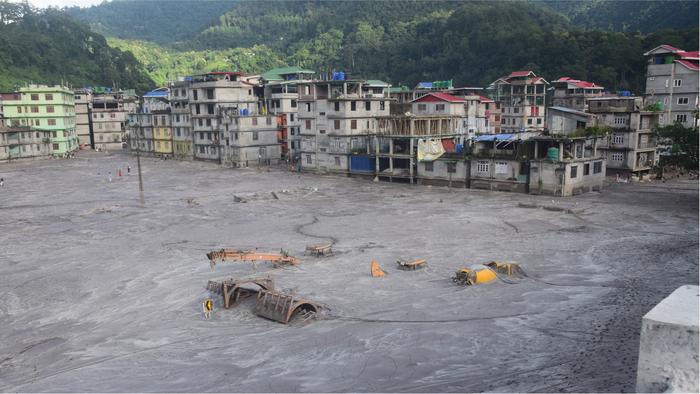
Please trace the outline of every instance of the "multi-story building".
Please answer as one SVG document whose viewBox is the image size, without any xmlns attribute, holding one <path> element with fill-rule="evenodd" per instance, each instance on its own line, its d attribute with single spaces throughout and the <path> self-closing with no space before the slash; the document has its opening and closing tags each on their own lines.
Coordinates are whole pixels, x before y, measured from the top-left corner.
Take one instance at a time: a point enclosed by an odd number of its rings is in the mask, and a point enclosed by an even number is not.
<svg viewBox="0 0 700 394">
<path fill-rule="evenodd" d="M 129 138 L 129 146 L 132 151 L 139 150 L 140 154 L 152 155 L 156 154 L 154 134 L 154 123 L 158 121 L 154 118 L 157 116 L 163 116 L 168 113 L 169 109 L 168 92 L 166 88 L 159 88 L 147 93 L 143 97 L 143 102 L 139 109 L 128 114 Z"/>
<path fill-rule="evenodd" d="M 282 147 L 278 134 L 285 115 L 262 114 L 255 108 L 244 112 L 230 108 L 222 108 L 222 121 L 224 129 L 223 136 L 220 141 L 221 163 L 230 167 L 243 167 L 276 164 L 280 162 Z"/>
<path fill-rule="evenodd" d="M 688 52 L 669 45 L 661 45 L 643 54 L 648 58 L 647 74 L 646 78 L 645 103 L 647 107 L 656 106 L 656 109 L 664 109 L 658 123 L 663 126 L 678 122 L 687 127 L 698 127 L 697 113 L 698 109 L 699 73 L 699 51 Z"/>
<path fill-rule="evenodd" d="M 6 127 L 0 123 L 0 162 L 9 161 L 17 159 L 23 159 L 43 157 L 47 157 L 52 154 L 51 137 L 51 131 L 38 129 L 27 126 Z"/>
<path fill-rule="evenodd" d="M 351 157 L 354 152 L 367 152 L 370 138 L 377 128 L 377 117 L 390 115 L 389 85 L 381 81 L 345 80 L 340 79 L 299 83 L 299 112 L 301 144 L 301 170 L 312 171 L 347 173 L 351 167 Z"/>
<path fill-rule="evenodd" d="M 278 132 L 279 141 L 281 145 L 281 154 L 283 159 L 289 159 L 294 162 L 299 161 L 300 137 L 299 133 L 300 125 L 298 114 L 298 82 L 313 79 L 314 71 L 297 67 L 273 68 L 260 76 L 261 82 L 264 87 L 265 106 L 268 113 L 282 116 L 280 120 L 280 128 Z"/>
<path fill-rule="evenodd" d="M 632 173 L 641 177 L 648 174 L 657 161 L 655 152 L 657 145 L 653 130 L 659 122 L 661 111 L 649 111 L 644 109 L 642 97 L 636 97 L 608 96 L 588 99 L 589 112 L 597 116 L 598 124 L 608 126 L 613 131 L 598 146 L 601 156 L 607 159 L 607 167 L 609 172 L 618 173 Z"/>
<path fill-rule="evenodd" d="M 92 120 L 91 116 L 92 108 L 92 91 L 88 89 L 79 89 L 74 92 L 74 96 L 76 117 L 76 130 L 80 147 L 84 147 L 88 146 L 94 148 L 94 137 L 92 129 Z"/>
<path fill-rule="evenodd" d="M 181 80 L 170 84 L 170 92 L 169 97 L 171 113 L 172 136 L 173 142 L 173 156 L 178 159 L 193 159 L 193 138 L 188 93 L 190 81 Z"/>
<path fill-rule="evenodd" d="M 222 162 L 222 153 L 220 147 L 220 142 L 223 137 L 223 130 L 221 126 L 222 108 L 231 109 L 230 113 L 233 115 L 237 112 L 244 115 L 254 112 L 257 108 L 259 100 L 254 91 L 254 85 L 240 79 L 243 74 L 236 72 L 213 72 L 192 77 L 188 93 L 194 145 L 194 159 Z"/>
<path fill-rule="evenodd" d="M 169 108 L 165 110 L 152 111 L 153 133 L 153 144 L 155 156 L 162 157 L 173 157 L 173 142 L 171 120 L 171 113 Z"/>
<path fill-rule="evenodd" d="M 94 140 L 95 147 L 104 150 L 109 150 L 122 149 L 126 140 L 127 113 L 132 113 L 136 111 L 136 98 L 132 91 L 113 91 L 110 89 L 94 89 L 92 97 L 92 111 L 91 109 Z"/>
<path fill-rule="evenodd" d="M 62 86 L 55 86 L 51 87 L 40 85 L 32 85 L 20 89 L 17 93 L 4 95 L 3 104 L 3 110 L 7 125 L 12 128 L 24 126 L 39 131 L 51 131 L 51 154 L 57 156 L 67 154 L 77 149 L 79 145 L 75 127 L 76 123 L 74 96 L 72 91 Z"/>
<path fill-rule="evenodd" d="M 500 104 L 501 110 L 501 131 L 507 133 L 537 131 L 543 131 L 545 127 L 545 117 L 546 87 L 549 83 L 543 78 L 538 76 L 532 71 L 516 71 L 495 81 L 488 88 L 492 99 Z"/>
<path fill-rule="evenodd" d="M 552 106 L 568 108 L 580 111 L 586 111 L 587 109 L 587 98 L 601 97 L 604 92 L 604 87 L 591 82 L 573 79 L 569 77 L 562 77 L 557 80 L 552 82 L 553 89 Z"/>
</svg>

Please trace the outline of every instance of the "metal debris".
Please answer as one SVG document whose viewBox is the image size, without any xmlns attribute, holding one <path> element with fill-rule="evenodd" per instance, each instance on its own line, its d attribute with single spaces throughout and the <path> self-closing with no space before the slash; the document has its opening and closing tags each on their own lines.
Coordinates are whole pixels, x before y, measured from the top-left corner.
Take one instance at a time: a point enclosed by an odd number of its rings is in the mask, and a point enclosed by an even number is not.
<svg viewBox="0 0 700 394">
<path fill-rule="evenodd" d="M 300 261 L 283 250 L 279 253 L 261 252 L 248 250 L 228 249 L 222 249 L 217 251 L 212 251 L 206 254 L 210 262 L 212 268 L 216 265 L 217 261 L 242 261 L 246 262 L 267 261 L 272 262 L 274 266 L 284 265 L 298 265 Z"/>
<path fill-rule="evenodd" d="M 403 260 L 399 259 L 398 261 L 397 259 L 398 268 L 402 270 L 415 270 L 425 268 L 427 265 L 427 260 L 423 259 L 420 259 L 412 261 Z"/>
<path fill-rule="evenodd" d="M 305 255 L 310 255 L 318 257 L 325 256 L 329 256 L 333 255 L 332 247 L 333 243 L 328 243 L 326 244 L 307 245 L 305 251 Z"/>
<path fill-rule="evenodd" d="M 304 321 L 314 318 L 321 309 L 321 305 L 309 300 L 290 295 L 272 291 L 264 290 L 259 290 L 257 297 L 257 302 L 254 310 L 257 315 L 286 324 L 298 313 Z"/>
</svg>

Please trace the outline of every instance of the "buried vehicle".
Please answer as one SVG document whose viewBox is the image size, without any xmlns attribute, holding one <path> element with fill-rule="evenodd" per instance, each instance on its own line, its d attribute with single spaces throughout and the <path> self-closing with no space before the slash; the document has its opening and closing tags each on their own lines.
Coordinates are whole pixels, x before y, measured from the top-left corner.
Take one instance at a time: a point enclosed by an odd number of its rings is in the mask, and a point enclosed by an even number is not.
<svg viewBox="0 0 700 394">
<path fill-rule="evenodd" d="M 420 259 L 412 261 L 410 261 L 399 259 L 397 262 L 398 268 L 402 270 L 415 270 L 425 268 L 427 265 L 427 260 L 425 259 Z"/>
<path fill-rule="evenodd" d="M 473 265 L 468 268 L 463 268 L 458 270 L 452 280 L 456 283 L 463 285 L 473 285 L 487 283 L 494 281 L 499 278 L 499 275 L 518 277 L 523 278 L 525 274 L 521 267 L 516 262 L 500 262 L 495 261 L 484 264 L 479 264 Z"/>
<path fill-rule="evenodd" d="M 286 324 L 298 313 L 301 317 L 303 322 L 315 317 L 317 313 L 322 309 L 321 305 L 309 300 L 286 294 L 267 290 L 259 290 L 257 297 L 257 302 L 254 311 L 257 315 Z"/>
</svg>

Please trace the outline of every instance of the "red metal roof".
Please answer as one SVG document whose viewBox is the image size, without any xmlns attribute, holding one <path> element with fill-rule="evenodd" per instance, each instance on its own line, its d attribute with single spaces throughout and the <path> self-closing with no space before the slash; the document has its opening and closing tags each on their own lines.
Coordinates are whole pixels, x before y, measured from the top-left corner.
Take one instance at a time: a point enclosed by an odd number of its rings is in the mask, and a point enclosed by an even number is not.
<svg viewBox="0 0 700 394">
<path fill-rule="evenodd" d="M 556 82 L 566 82 L 580 88 L 590 88 L 603 89 L 603 87 L 594 83 L 586 81 L 579 80 L 573 79 L 569 77 L 562 77 L 555 81 Z"/>
<path fill-rule="evenodd" d="M 529 76 L 530 74 L 535 75 L 533 71 L 514 71 L 507 77 L 505 78 L 522 77 Z"/>
<path fill-rule="evenodd" d="M 460 102 L 464 102 L 466 101 L 462 98 L 445 93 L 439 92 L 432 92 L 412 101 L 413 102 L 424 102 L 443 101 L 459 103 Z"/>
<path fill-rule="evenodd" d="M 481 96 L 480 95 L 478 96 L 480 101 L 483 102 L 493 102 L 495 101 L 487 97 Z"/>
<path fill-rule="evenodd" d="M 683 51 L 680 49 L 667 44 L 663 44 L 660 46 L 666 49 L 671 51 L 676 52 Z"/>
<path fill-rule="evenodd" d="M 677 60 L 675 61 L 681 64 L 692 70 L 699 70 L 699 68 L 698 63 L 687 60 Z"/>
<path fill-rule="evenodd" d="M 683 58 L 686 59 L 699 59 L 699 51 L 681 51 L 677 53 Z"/>
</svg>

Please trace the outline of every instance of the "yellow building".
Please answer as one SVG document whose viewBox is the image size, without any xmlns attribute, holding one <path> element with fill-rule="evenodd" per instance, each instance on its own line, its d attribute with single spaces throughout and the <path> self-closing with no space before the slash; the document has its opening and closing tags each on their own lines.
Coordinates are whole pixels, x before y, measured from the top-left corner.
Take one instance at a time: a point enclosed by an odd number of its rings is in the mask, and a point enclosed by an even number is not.
<svg viewBox="0 0 700 394">
<path fill-rule="evenodd" d="M 154 154 L 157 156 L 173 156 L 173 139 L 171 121 L 169 113 L 164 111 L 153 111 L 153 136 Z"/>
</svg>

